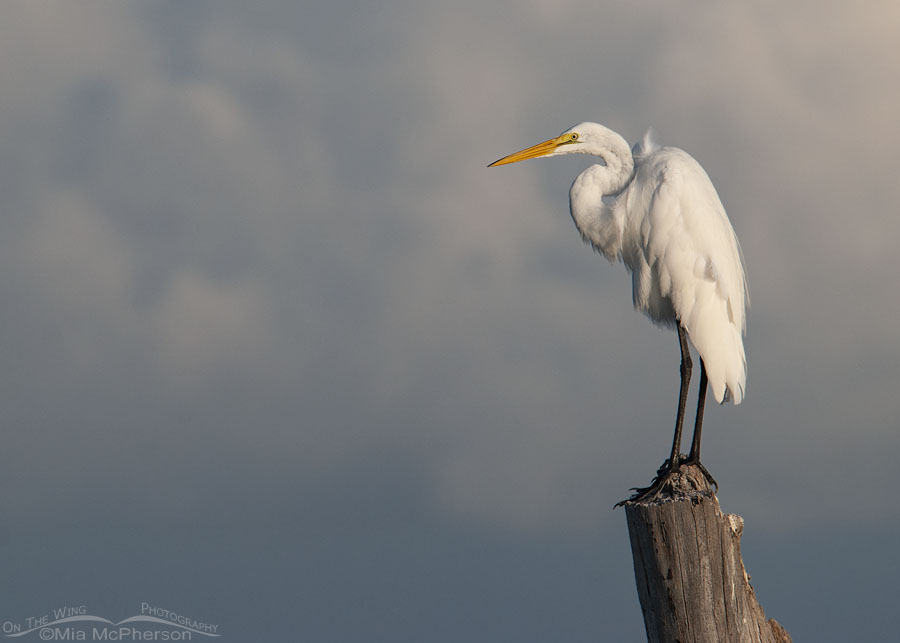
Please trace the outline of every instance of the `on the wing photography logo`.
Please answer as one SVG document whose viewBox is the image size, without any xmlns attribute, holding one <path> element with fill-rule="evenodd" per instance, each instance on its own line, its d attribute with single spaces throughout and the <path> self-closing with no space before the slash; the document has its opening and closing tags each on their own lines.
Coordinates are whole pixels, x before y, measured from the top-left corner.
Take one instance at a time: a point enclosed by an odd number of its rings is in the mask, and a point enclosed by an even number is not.
<svg viewBox="0 0 900 643">
<path fill-rule="evenodd" d="M 219 637 L 218 625 L 146 603 L 141 603 L 139 614 L 115 621 L 90 613 L 86 605 L 65 606 L 52 609 L 48 613 L 37 616 L 28 616 L 19 621 L 5 620 L 2 624 L 2 634 L 8 638 L 20 638 L 24 640 L 59 641 L 181 641 L 200 640 L 205 637 Z"/>
</svg>

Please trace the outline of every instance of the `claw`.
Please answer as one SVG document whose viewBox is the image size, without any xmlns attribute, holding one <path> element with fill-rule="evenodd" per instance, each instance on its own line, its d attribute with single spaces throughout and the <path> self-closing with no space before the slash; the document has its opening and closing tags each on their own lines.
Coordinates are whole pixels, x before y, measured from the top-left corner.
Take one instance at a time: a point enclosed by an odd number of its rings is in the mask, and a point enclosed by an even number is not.
<svg viewBox="0 0 900 643">
<path fill-rule="evenodd" d="M 649 486 L 641 488 L 634 487 L 630 490 L 636 492 L 630 497 L 615 504 L 614 508 L 630 503 L 638 502 L 647 503 L 657 500 L 664 492 L 670 496 L 674 496 L 687 485 L 703 492 L 702 484 L 695 480 L 687 482 L 682 478 L 691 479 L 686 477 L 682 467 L 691 466 L 696 467 L 708 484 L 714 486 L 718 491 L 718 484 L 705 467 L 698 461 L 691 461 L 685 456 L 680 456 L 673 467 L 668 458 L 658 470 L 656 476 Z M 707 487 L 706 492 L 713 493 Z"/>
</svg>

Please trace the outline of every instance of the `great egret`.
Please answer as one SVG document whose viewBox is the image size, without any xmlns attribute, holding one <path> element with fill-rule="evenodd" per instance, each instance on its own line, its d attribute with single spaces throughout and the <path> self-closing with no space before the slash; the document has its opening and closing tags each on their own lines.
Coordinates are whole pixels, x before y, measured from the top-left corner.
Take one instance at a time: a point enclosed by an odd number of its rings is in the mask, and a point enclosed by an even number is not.
<svg viewBox="0 0 900 643">
<path fill-rule="evenodd" d="M 620 259 L 632 275 L 634 307 L 657 324 L 676 328 L 681 352 L 681 382 L 672 451 L 650 486 L 639 490 L 630 500 L 653 499 L 673 483 L 673 477 L 684 464 L 695 464 L 712 484 L 716 482 L 700 462 L 700 444 L 707 385 L 711 385 L 715 401 L 741 403 L 746 385 L 746 360 L 742 337 L 745 330 L 748 295 L 746 275 L 739 243 L 714 186 L 700 164 L 683 150 L 655 145 L 648 134 L 632 150 L 621 135 L 599 124 L 584 121 L 560 135 L 495 161 L 489 168 L 532 158 L 578 153 L 601 157 L 604 163 L 590 166 L 576 177 L 570 191 L 570 213 L 584 241 L 611 261 Z M 697 411 L 690 452 L 686 458 L 680 453 L 683 422 L 692 366 L 688 337 L 700 356 L 701 369 Z"/>
</svg>

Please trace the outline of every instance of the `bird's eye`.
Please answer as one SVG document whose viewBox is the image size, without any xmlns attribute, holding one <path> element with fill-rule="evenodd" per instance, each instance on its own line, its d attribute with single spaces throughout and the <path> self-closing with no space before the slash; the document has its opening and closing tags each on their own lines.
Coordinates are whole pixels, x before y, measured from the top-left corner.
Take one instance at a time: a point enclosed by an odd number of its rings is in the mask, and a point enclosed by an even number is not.
<svg viewBox="0 0 900 643">
<path fill-rule="evenodd" d="M 570 140 L 572 141 L 576 141 L 579 137 L 578 133 L 572 133 L 570 136 Z"/>
</svg>

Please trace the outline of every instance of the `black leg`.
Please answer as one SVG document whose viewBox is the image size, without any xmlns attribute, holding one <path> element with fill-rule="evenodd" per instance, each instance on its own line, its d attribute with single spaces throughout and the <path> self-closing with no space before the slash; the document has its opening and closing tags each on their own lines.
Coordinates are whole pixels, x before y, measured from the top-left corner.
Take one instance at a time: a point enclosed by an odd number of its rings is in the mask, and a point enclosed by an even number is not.
<svg viewBox="0 0 900 643">
<path fill-rule="evenodd" d="M 704 363 L 701 357 L 701 372 L 698 396 L 698 403 L 691 449 L 688 457 L 688 461 L 693 462 L 700 462 L 700 448 L 705 401 L 708 385 L 708 378 Z"/>
<path fill-rule="evenodd" d="M 701 373 L 698 397 L 697 416 L 696 414 L 695 425 L 691 448 L 689 455 L 685 463 L 697 466 L 706 478 L 709 483 L 718 487 L 717 482 L 700 461 L 700 449 L 702 429 L 706 395 L 708 386 L 708 378 L 704 363 L 701 357 Z"/>
<path fill-rule="evenodd" d="M 681 352 L 681 364 L 680 368 L 681 376 L 681 383 L 675 429 L 671 454 L 669 460 L 669 470 L 673 469 L 679 464 L 681 443 L 683 427 L 683 422 L 690 380 L 692 372 L 692 362 L 685 332 L 683 327 L 679 322 L 677 329 Z"/>
<path fill-rule="evenodd" d="M 702 427 L 702 415 L 707 385 L 707 375 L 701 359 L 701 391 L 698 401 L 698 413 L 690 456 L 683 460 L 680 452 L 686 403 L 692 370 L 692 361 L 684 327 L 679 322 L 677 329 L 682 358 L 681 363 L 681 384 L 675 430 L 670 458 L 658 469 L 656 477 L 647 488 L 632 488 L 636 493 L 631 498 L 618 502 L 616 506 L 623 506 L 628 502 L 651 501 L 657 498 L 667 489 L 671 490 L 681 472 L 681 466 L 689 462 L 697 465 L 711 483 L 715 482 L 699 461 L 700 432 Z M 690 462 L 696 456 L 696 462 Z"/>
</svg>

